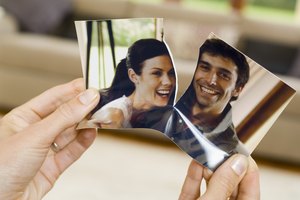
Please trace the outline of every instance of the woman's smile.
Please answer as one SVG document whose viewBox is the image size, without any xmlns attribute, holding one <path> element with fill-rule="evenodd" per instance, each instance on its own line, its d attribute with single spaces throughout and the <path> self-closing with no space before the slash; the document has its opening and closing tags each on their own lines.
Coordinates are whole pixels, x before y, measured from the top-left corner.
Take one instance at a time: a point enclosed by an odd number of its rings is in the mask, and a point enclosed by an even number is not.
<svg viewBox="0 0 300 200">
<path fill-rule="evenodd" d="M 136 76 L 137 81 L 136 88 L 135 97 L 136 101 L 135 105 L 136 105 L 140 108 L 144 109 L 148 109 L 155 106 L 166 106 L 169 102 L 170 98 L 173 93 L 175 88 L 176 78 L 174 70 L 171 59 L 168 55 L 163 55 L 161 56 L 157 56 L 153 58 L 145 60 L 143 63 L 143 66 L 141 74 Z"/>
</svg>

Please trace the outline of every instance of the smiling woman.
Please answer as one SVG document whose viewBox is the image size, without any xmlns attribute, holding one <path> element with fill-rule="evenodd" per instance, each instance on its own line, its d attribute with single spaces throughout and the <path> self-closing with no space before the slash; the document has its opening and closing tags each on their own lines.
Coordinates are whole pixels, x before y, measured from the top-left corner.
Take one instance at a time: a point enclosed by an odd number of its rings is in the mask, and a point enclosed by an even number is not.
<svg viewBox="0 0 300 200">
<path fill-rule="evenodd" d="M 162 107 L 168 105 L 173 105 L 175 94 L 176 77 L 171 58 L 167 47 L 164 42 L 154 39 L 140 39 L 134 43 L 129 47 L 127 55 L 117 66 L 115 76 L 110 87 L 100 91 L 101 95 L 101 100 L 95 112 L 91 117 L 88 123 L 93 123 L 95 127 L 106 128 L 127 128 L 131 127 L 130 122 L 132 115 L 156 107 Z"/>
</svg>

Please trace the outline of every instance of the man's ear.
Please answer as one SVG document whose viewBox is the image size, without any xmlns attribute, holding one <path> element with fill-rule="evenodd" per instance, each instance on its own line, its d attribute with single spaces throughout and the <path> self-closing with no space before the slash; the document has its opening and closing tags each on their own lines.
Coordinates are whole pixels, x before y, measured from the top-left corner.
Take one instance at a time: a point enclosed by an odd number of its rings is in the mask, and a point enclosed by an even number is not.
<svg viewBox="0 0 300 200">
<path fill-rule="evenodd" d="M 236 88 L 233 90 L 232 96 L 237 98 L 242 91 L 243 90 L 243 86 L 240 86 Z"/>
<path fill-rule="evenodd" d="M 134 70 L 130 68 L 129 70 L 128 68 L 128 76 L 131 81 L 135 84 L 139 83 L 138 82 L 138 76 L 134 71 Z"/>
</svg>

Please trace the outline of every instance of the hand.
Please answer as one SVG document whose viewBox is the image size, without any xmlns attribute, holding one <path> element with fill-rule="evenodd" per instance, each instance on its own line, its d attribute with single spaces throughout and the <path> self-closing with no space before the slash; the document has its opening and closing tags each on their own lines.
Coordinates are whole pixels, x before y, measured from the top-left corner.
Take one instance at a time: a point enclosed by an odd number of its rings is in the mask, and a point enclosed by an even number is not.
<svg viewBox="0 0 300 200">
<path fill-rule="evenodd" d="M 99 93 L 95 90 L 91 89 L 84 91 L 84 84 L 82 79 L 78 79 L 67 84 L 55 87 L 47 91 L 21 106 L 13 110 L 1 119 L 0 124 L 0 199 L 28 199 L 33 200 L 40 199 L 51 189 L 61 173 L 80 157 L 83 153 L 92 143 L 96 136 L 96 131 L 91 129 L 78 132 L 75 130 L 76 124 L 82 120 L 96 105 L 99 100 Z M 50 147 L 53 142 L 57 143 L 59 148 L 57 152 L 52 151 Z"/>
<path fill-rule="evenodd" d="M 240 200 L 256 200 L 260 198 L 259 174 L 257 165 L 251 157 L 248 158 L 242 155 L 237 154 L 232 156 L 217 169 L 213 174 L 206 168 L 205 168 L 193 160 L 190 165 L 188 171 L 179 199 L 182 200 L 196 200 L 194 199 L 203 200 L 233 200 L 231 199 Z M 201 192 L 200 190 L 201 184 L 202 179 L 206 180 L 207 188 L 203 195 L 200 196 Z"/>
</svg>

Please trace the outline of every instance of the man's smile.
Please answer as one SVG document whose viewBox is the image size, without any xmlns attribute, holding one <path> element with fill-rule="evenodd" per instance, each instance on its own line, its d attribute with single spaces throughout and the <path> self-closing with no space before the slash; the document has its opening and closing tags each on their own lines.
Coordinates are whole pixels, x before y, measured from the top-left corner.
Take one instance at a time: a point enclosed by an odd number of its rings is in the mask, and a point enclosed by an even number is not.
<svg viewBox="0 0 300 200">
<path fill-rule="evenodd" d="M 211 95 L 219 95 L 221 93 L 217 88 L 211 87 L 204 85 L 200 85 L 200 88 L 201 92 Z"/>
</svg>

